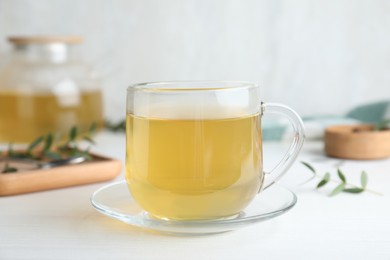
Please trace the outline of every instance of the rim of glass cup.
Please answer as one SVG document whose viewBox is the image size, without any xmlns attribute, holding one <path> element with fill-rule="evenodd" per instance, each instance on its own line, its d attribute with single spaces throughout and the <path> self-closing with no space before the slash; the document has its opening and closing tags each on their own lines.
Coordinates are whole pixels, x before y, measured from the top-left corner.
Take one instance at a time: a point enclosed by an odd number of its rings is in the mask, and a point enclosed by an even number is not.
<svg viewBox="0 0 390 260">
<path fill-rule="evenodd" d="M 194 81 L 190 80 L 188 81 L 164 81 L 148 82 L 133 84 L 128 87 L 126 91 L 131 91 L 138 90 L 143 91 L 158 92 L 197 91 L 215 91 L 226 90 L 249 89 L 259 87 L 259 85 L 255 83 L 247 81 L 221 80 L 198 80 Z M 202 87 L 201 88 L 202 84 L 213 85 L 212 87 Z M 194 84 L 194 87 L 190 87 L 189 84 Z M 176 85 L 178 87 L 172 87 L 172 85 Z"/>
</svg>

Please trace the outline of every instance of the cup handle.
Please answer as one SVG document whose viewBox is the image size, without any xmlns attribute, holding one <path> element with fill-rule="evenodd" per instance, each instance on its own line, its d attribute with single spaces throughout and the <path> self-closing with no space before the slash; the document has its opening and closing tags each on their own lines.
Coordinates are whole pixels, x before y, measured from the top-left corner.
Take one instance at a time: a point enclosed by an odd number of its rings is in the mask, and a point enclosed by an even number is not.
<svg viewBox="0 0 390 260">
<path fill-rule="evenodd" d="M 304 126 L 302 120 L 296 112 L 290 108 L 284 105 L 275 103 L 261 103 L 261 114 L 277 114 L 286 117 L 289 121 L 293 129 L 294 133 L 294 137 L 292 143 L 288 149 L 286 153 L 279 163 L 269 172 L 264 172 L 264 182 L 262 190 L 266 189 L 272 185 L 282 177 L 296 160 L 297 156 L 303 145 L 305 137 L 304 130 Z"/>
</svg>

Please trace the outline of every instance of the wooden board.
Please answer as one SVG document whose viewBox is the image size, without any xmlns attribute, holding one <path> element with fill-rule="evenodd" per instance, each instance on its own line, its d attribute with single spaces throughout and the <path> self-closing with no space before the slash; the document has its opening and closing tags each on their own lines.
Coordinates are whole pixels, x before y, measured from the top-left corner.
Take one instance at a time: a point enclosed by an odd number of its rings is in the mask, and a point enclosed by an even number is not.
<svg viewBox="0 0 390 260">
<path fill-rule="evenodd" d="M 0 173 L 0 196 L 12 195 L 17 194 L 33 192 L 60 188 L 85 184 L 106 181 L 110 180 L 118 176 L 121 171 L 122 165 L 121 161 L 114 159 L 92 154 L 94 160 L 77 164 L 55 167 L 48 169 L 29 169 L 26 167 L 20 171 L 13 173 Z M 0 164 L 0 169 L 2 169 L 5 162 L 3 160 Z"/>
</svg>

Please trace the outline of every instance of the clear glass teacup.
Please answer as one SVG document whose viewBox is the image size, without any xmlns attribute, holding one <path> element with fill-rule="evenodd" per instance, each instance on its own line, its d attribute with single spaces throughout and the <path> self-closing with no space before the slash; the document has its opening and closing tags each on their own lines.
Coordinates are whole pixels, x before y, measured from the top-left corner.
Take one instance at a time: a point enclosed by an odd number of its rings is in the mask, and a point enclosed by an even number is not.
<svg viewBox="0 0 390 260">
<path fill-rule="evenodd" d="M 177 220 L 204 220 L 228 218 L 236 215 L 246 207 L 257 194 L 277 181 L 288 169 L 296 158 L 304 142 L 304 128 L 300 117 L 292 110 L 284 105 L 262 103 L 260 89 L 257 84 L 247 82 L 225 81 L 190 81 L 186 82 L 167 82 L 145 83 L 130 86 L 127 91 L 126 160 L 126 180 L 131 193 L 140 206 L 151 215 L 157 218 Z M 293 141 L 285 155 L 277 166 L 270 172 L 263 172 L 261 119 L 264 113 L 278 113 L 288 118 L 294 131 Z"/>
</svg>

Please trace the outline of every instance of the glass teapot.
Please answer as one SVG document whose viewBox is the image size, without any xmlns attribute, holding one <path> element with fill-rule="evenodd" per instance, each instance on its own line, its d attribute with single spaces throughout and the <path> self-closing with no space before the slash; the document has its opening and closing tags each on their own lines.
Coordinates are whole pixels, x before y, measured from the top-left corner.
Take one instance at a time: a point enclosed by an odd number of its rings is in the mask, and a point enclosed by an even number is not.
<svg viewBox="0 0 390 260">
<path fill-rule="evenodd" d="M 45 37 L 11 37 L 7 39 L 13 46 L 13 51 L 9 62 L 1 69 L 0 76 L 0 142 L 11 142 L 26 143 L 41 135 L 52 133 L 66 134 L 72 126 L 76 126 L 82 131 L 87 131 L 92 123 L 96 123 L 98 127 L 103 125 L 103 115 L 102 94 L 97 80 L 89 66 L 75 57 L 73 47 L 82 42 L 82 38 L 77 36 Z"/>
</svg>

